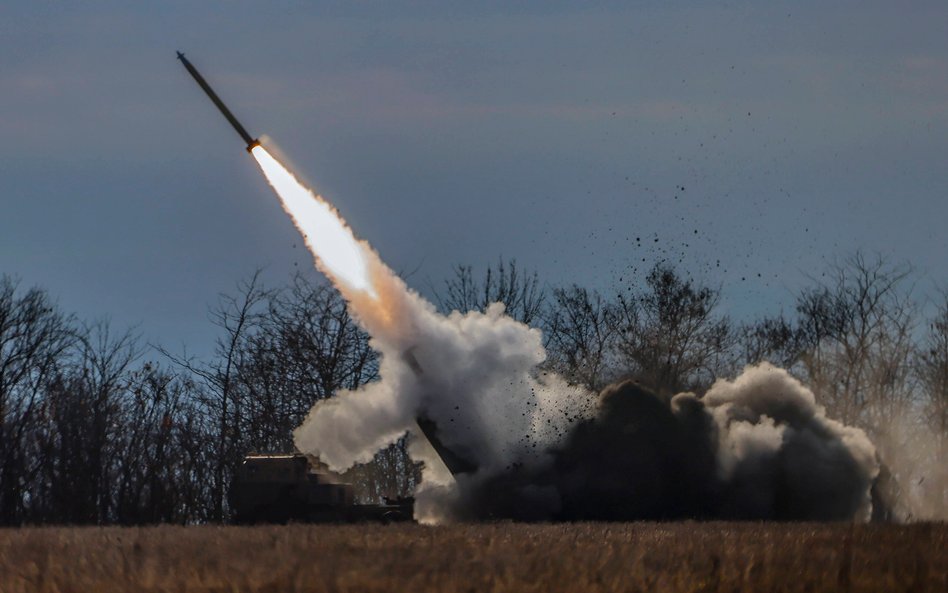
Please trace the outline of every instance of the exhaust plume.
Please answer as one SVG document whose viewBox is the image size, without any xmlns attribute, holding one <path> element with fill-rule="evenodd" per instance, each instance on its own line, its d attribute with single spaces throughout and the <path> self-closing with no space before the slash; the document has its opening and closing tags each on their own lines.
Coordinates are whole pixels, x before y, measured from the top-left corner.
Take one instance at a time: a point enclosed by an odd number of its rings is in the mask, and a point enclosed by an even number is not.
<svg viewBox="0 0 948 593">
<path fill-rule="evenodd" d="M 251 149 L 251 153 L 257 161 L 267 180 L 280 198 L 285 210 L 291 216 L 307 245 L 317 258 L 321 270 L 333 279 L 337 285 L 342 284 L 353 291 L 374 293 L 369 279 L 365 252 L 369 247 L 357 241 L 351 231 L 331 205 L 316 196 L 302 184 L 261 146 L 257 145 Z M 318 237 L 318 243 L 310 237 Z"/>
<path fill-rule="evenodd" d="M 485 312 L 438 314 L 432 305 L 405 285 L 366 242 L 358 240 L 333 207 L 305 187 L 260 145 L 251 151 L 314 255 L 318 267 L 334 282 L 380 355 L 380 380 L 317 403 L 294 435 L 297 447 L 339 472 L 372 459 L 375 453 L 409 433 L 411 458 L 424 462 L 423 479 L 416 493 L 416 518 L 425 522 L 487 518 L 530 520 L 618 520 L 648 518 L 723 517 L 758 519 L 867 519 L 871 510 L 870 487 L 879 470 L 874 447 L 863 432 L 828 419 L 810 391 L 783 370 L 766 364 L 748 368 L 733 381 L 718 381 L 703 398 L 687 393 L 665 399 L 629 382 L 607 387 L 598 397 L 538 369 L 546 357 L 540 332 L 505 316 L 503 303 L 492 304 Z M 477 469 L 454 478 L 418 427 L 419 417 L 436 425 L 440 444 Z"/>
</svg>

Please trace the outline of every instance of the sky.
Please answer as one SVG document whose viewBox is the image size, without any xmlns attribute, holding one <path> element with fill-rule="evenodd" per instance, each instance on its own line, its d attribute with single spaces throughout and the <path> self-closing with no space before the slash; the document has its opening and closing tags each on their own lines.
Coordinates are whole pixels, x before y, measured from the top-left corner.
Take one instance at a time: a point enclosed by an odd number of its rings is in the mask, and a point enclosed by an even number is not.
<svg viewBox="0 0 948 593">
<path fill-rule="evenodd" d="M 207 353 L 216 335 L 206 313 L 217 297 L 260 268 L 272 286 L 313 265 L 302 242 L 236 135 L 175 58 L 176 49 L 186 54 L 250 132 L 281 152 L 295 172 L 338 207 L 353 229 L 424 294 L 442 283 L 455 264 L 487 265 L 503 256 L 537 272 L 548 287 L 576 283 L 606 292 L 641 279 L 654 262 L 665 257 L 686 273 L 722 289 L 724 310 L 738 318 L 789 310 L 795 292 L 832 263 L 860 249 L 915 266 L 923 285 L 948 286 L 948 161 L 948 7 L 942 2 L 578 2 L 53 2 L 6 0 L 0 7 L 0 183 L 0 272 L 49 290 L 63 308 L 85 319 L 109 318 L 115 326 L 135 326 L 148 342 Z"/>
</svg>

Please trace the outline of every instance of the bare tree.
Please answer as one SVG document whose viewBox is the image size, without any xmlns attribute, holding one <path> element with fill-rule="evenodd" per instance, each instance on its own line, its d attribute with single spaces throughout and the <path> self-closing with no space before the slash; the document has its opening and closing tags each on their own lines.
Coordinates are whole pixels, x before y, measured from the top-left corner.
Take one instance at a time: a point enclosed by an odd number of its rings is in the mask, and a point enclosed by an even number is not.
<svg viewBox="0 0 948 593">
<path fill-rule="evenodd" d="M 152 367 L 138 363 L 142 350 L 133 331 L 113 332 L 106 321 L 81 326 L 56 310 L 43 290 L 19 291 L 16 283 L 6 277 L 0 280 L 0 455 L 0 519 L 4 524 L 33 523 L 133 523 L 204 518 L 208 491 L 192 496 L 191 485 L 205 484 L 207 443 L 188 448 L 193 441 L 203 439 L 207 427 L 188 423 L 205 415 L 195 413 L 193 391 L 168 386 L 185 384 L 181 380 L 160 379 Z M 155 391 L 150 398 L 144 395 L 142 385 L 155 384 Z M 174 461 L 198 452 L 189 464 Z"/>
<path fill-rule="evenodd" d="M 116 465 L 118 469 L 113 479 L 114 521 L 123 524 L 206 521 L 210 518 L 212 495 L 206 479 L 207 469 L 213 467 L 211 453 L 214 449 L 209 437 L 213 433 L 198 402 L 195 385 L 189 376 L 162 369 L 155 363 L 148 362 L 128 374 L 126 379 L 127 389 L 122 402 L 122 429 L 116 437 Z"/>
<path fill-rule="evenodd" d="M 791 369 L 799 362 L 800 358 L 810 345 L 804 331 L 792 320 L 782 314 L 774 317 L 766 317 L 755 322 L 743 325 L 740 330 L 740 343 L 742 350 L 742 360 L 748 364 L 755 364 L 766 361 L 787 369 Z"/>
<path fill-rule="evenodd" d="M 872 431 L 886 425 L 888 419 L 905 411 L 912 399 L 914 391 L 912 365 L 914 346 L 915 307 L 910 298 L 911 290 L 905 286 L 912 271 L 906 266 L 893 266 L 880 257 L 868 259 L 861 253 L 856 254 L 831 268 L 827 280 L 800 295 L 797 306 L 804 347 L 800 357 L 802 372 L 832 416 L 846 423 L 860 425 Z"/>
<path fill-rule="evenodd" d="M 346 303 L 335 289 L 327 284 L 312 282 L 297 274 L 287 289 L 270 292 L 266 310 L 259 322 L 258 330 L 243 344 L 236 376 L 246 400 L 242 418 L 249 433 L 246 444 L 257 450 L 286 450 L 292 447 L 292 430 L 299 426 L 315 402 L 332 396 L 340 389 L 354 389 L 377 377 L 377 356 L 369 346 L 368 336 L 357 326 L 349 313 Z"/>
<path fill-rule="evenodd" d="M 226 494 L 233 470 L 244 452 L 243 394 L 240 390 L 242 386 L 238 379 L 238 373 L 247 352 L 247 344 L 258 331 L 271 292 L 261 287 L 260 280 L 261 271 L 257 270 L 248 280 L 239 283 L 236 296 L 224 294 L 220 296 L 217 305 L 210 310 L 211 322 L 223 331 L 218 339 L 214 358 L 206 364 L 184 356 L 174 355 L 162 348 L 158 350 L 177 365 L 193 374 L 203 385 L 203 405 L 216 421 L 216 433 L 213 438 L 217 451 L 212 475 L 213 521 L 226 520 Z"/>
<path fill-rule="evenodd" d="M 107 523 L 114 519 L 113 479 L 119 470 L 117 444 L 125 427 L 122 415 L 127 375 L 141 352 L 135 335 L 128 331 L 117 335 L 112 333 L 108 322 L 103 321 L 86 326 L 76 334 L 77 338 L 71 356 L 61 357 L 56 376 L 49 381 L 44 392 L 45 423 L 34 439 L 44 452 L 42 474 L 49 484 L 48 493 L 55 517 L 60 521 L 71 523 Z M 40 500 L 39 492 L 33 492 L 34 503 Z"/>
<path fill-rule="evenodd" d="M 935 440 L 934 448 L 935 463 L 932 467 L 937 468 L 930 477 L 933 482 L 930 486 L 934 492 L 940 493 L 940 510 L 942 517 L 948 506 L 948 472 L 945 468 L 948 461 L 948 293 L 945 293 L 929 328 L 924 341 L 919 350 L 919 370 L 920 380 L 923 390 L 923 416 L 926 420 Z"/>
<path fill-rule="evenodd" d="M 573 383 L 584 385 L 590 390 L 598 391 L 611 379 L 615 369 L 615 355 L 616 339 L 619 334 L 617 306 L 604 298 L 598 293 L 575 285 L 565 288 L 558 288 L 553 291 L 553 301 L 546 314 L 544 335 L 549 367 Z"/>
<path fill-rule="evenodd" d="M 673 268 L 659 264 L 651 270 L 646 280 L 646 291 L 618 296 L 618 319 L 620 334 L 617 347 L 622 370 L 661 393 L 671 394 L 684 390 L 699 390 L 708 386 L 715 377 L 731 370 L 736 334 L 727 318 L 714 313 L 720 298 L 720 292 L 708 287 L 698 286 L 691 280 L 681 278 Z"/>
<path fill-rule="evenodd" d="M 99 322 L 85 328 L 81 335 L 79 353 L 78 381 L 73 382 L 73 396 L 84 397 L 89 409 L 89 424 L 84 447 L 72 453 L 85 457 L 87 470 L 83 479 L 75 481 L 88 483 L 89 504 L 94 505 L 95 522 L 102 523 L 109 521 L 111 510 L 111 488 L 115 457 L 113 447 L 117 440 L 115 433 L 116 427 L 121 425 L 121 399 L 124 394 L 126 376 L 132 365 L 142 353 L 136 336 L 129 331 L 113 336 L 108 322 Z"/>
<path fill-rule="evenodd" d="M 926 415 L 929 421 L 944 439 L 948 439 L 948 294 L 945 294 L 933 320 L 931 321 L 927 335 L 920 349 L 919 366 L 922 384 L 925 390 Z"/>
<path fill-rule="evenodd" d="M 28 496 L 28 487 L 42 466 L 44 460 L 36 454 L 31 437 L 43 413 L 43 391 L 56 374 L 63 356 L 74 345 L 76 338 L 72 320 L 56 310 L 45 292 L 36 288 L 20 291 L 17 282 L 4 275 L 0 279 L 0 524 L 18 524 L 23 518 Z"/>
<path fill-rule="evenodd" d="M 488 266 L 482 280 L 476 278 L 472 267 L 468 265 L 457 265 L 454 269 L 454 277 L 445 281 L 443 292 L 435 291 L 435 297 L 441 311 L 449 312 L 455 310 L 462 312 L 473 311 L 485 311 L 490 304 L 500 302 L 505 305 L 507 315 L 526 324 L 534 323 L 541 316 L 546 294 L 540 285 L 537 273 L 524 272 L 517 267 L 516 260 L 505 261 L 500 259 L 496 267 Z"/>
</svg>

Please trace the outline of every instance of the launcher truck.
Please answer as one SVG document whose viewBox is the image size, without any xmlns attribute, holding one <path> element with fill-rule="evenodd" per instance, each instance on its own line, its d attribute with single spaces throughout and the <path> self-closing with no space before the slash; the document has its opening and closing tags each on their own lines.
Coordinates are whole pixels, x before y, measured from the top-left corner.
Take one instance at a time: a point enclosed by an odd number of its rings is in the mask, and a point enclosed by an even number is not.
<svg viewBox="0 0 948 593">
<path fill-rule="evenodd" d="M 245 456 L 234 477 L 230 491 L 229 500 L 234 522 L 240 524 L 304 522 L 315 523 L 389 522 L 413 520 L 413 498 L 386 499 L 383 504 L 360 504 L 355 502 L 352 485 L 344 482 L 316 459 L 298 452 L 280 454 L 250 454 Z"/>
<path fill-rule="evenodd" d="M 315 457 L 296 452 L 273 454 L 248 454 L 236 471 L 230 490 L 229 500 L 234 522 L 239 524 L 305 522 L 325 522 L 334 523 L 371 521 L 382 522 L 409 521 L 413 519 L 414 499 L 410 497 L 386 499 L 380 504 L 359 504 L 355 502 L 352 485 L 345 482 Z M 435 421 L 421 415 L 417 420 L 417 425 L 453 475 L 476 472 L 478 466 L 470 457 L 443 444 Z"/>
</svg>

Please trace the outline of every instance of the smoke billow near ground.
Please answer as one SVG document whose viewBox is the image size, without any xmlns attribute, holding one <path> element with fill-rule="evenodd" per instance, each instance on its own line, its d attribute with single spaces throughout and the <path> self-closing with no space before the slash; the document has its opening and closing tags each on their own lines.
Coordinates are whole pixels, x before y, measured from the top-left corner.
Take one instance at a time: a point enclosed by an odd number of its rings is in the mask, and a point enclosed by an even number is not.
<svg viewBox="0 0 948 593">
<path fill-rule="evenodd" d="M 880 470 L 875 449 L 863 431 L 827 418 L 812 392 L 782 369 L 766 364 L 749 367 L 733 380 L 718 380 L 702 398 L 687 392 L 666 399 L 629 381 L 610 386 L 597 396 L 539 369 L 546 356 L 540 332 L 508 317 L 499 302 L 483 312 L 441 314 L 397 277 L 366 242 L 358 240 L 331 206 L 300 183 L 259 145 L 252 152 L 316 258 L 317 266 L 334 282 L 381 357 L 379 381 L 317 403 L 295 434 L 296 447 L 340 471 L 362 462 L 409 433 L 411 458 L 424 464 L 423 478 L 416 493 L 416 518 L 424 522 L 507 518 L 521 520 L 609 520 L 695 518 L 866 520 L 871 516 L 871 487 Z M 419 429 L 418 418 L 435 424 L 440 443 L 468 465 L 470 470 L 453 476 Z"/>
<path fill-rule="evenodd" d="M 602 392 L 595 417 L 582 421 L 551 449 L 546 463 L 536 467 L 520 466 L 515 470 L 465 484 L 456 513 L 473 517 L 508 517 L 516 519 L 607 520 L 702 518 L 812 520 L 868 519 L 871 512 L 870 487 L 879 470 L 874 447 L 862 431 L 828 419 L 814 401 L 813 394 L 783 370 L 766 364 L 746 369 L 735 381 L 719 380 L 702 399 L 688 392 L 665 399 L 630 381 L 609 386 Z"/>
</svg>

